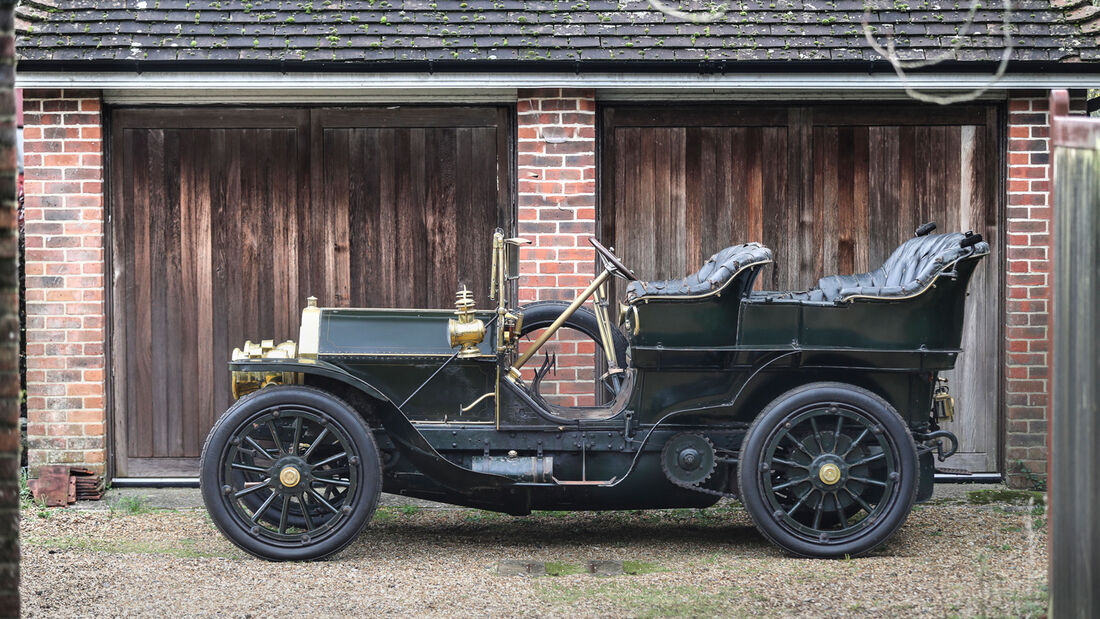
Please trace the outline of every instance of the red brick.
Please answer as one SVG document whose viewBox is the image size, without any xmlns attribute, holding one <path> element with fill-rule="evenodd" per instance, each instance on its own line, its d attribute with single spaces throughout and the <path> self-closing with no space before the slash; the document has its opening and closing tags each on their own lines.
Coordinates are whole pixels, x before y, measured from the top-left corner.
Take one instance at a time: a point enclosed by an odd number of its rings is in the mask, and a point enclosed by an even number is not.
<svg viewBox="0 0 1100 619">
<path fill-rule="evenodd" d="M 573 111 L 577 110 L 579 106 L 576 99 L 545 99 L 540 101 L 540 109 L 544 111 Z"/>
<path fill-rule="evenodd" d="M 523 153 L 540 154 L 545 153 L 545 143 L 541 141 L 524 141 L 517 144 L 517 152 L 523 154 Z"/>
<path fill-rule="evenodd" d="M 1024 152 L 1045 151 L 1049 148 L 1046 140 L 1036 139 L 1009 139 L 1009 150 L 1013 152 Z"/>
<path fill-rule="evenodd" d="M 1047 222 L 1041 221 L 1010 221 L 1007 223 L 1010 232 L 1025 232 L 1044 233 L 1048 231 L 1048 226 Z M 1025 237 L 1020 239 L 1022 245 L 1029 245 L 1035 243 L 1037 239 Z"/>
<path fill-rule="evenodd" d="M 545 152 L 549 154 L 582 154 L 594 152 L 595 144 L 594 140 L 590 141 L 586 140 L 577 140 L 567 142 L 546 144 L 545 148 Z"/>
<path fill-rule="evenodd" d="M 1047 203 L 1048 194 L 1044 193 L 1029 193 L 1025 194 L 1009 194 L 1009 205 L 1045 206 Z"/>
<path fill-rule="evenodd" d="M 1010 125 L 1047 125 L 1047 114 L 1043 113 L 1029 113 L 1011 112 L 1008 120 Z"/>
<path fill-rule="evenodd" d="M 24 152 L 29 153 L 62 152 L 62 143 L 53 141 L 48 142 L 36 141 L 25 142 L 24 147 Z"/>
<path fill-rule="evenodd" d="M 1010 169 L 1009 177 L 1015 179 L 1023 178 L 1028 179 L 1038 178 L 1042 179 L 1047 178 L 1049 169 L 1045 166 L 1012 166 Z"/>
<path fill-rule="evenodd" d="M 70 152 L 89 153 L 100 152 L 101 148 L 101 143 L 97 140 L 66 141 L 64 144 L 64 152 Z"/>
</svg>

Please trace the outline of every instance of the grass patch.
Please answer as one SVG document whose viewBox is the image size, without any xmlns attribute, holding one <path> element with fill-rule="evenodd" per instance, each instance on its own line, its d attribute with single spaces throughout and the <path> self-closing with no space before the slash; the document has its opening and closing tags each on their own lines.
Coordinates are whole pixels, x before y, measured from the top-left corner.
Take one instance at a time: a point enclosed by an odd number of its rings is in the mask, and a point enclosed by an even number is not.
<svg viewBox="0 0 1100 619">
<path fill-rule="evenodd" d="M 531 515 L 537 518 L 564 518 L 575 514 L 576 512 L 556 510 L 535 510 Z"/>
<path fill-rule="evenodd" d="M 33 503 L 32 493 L 29 487 L 29 472 L 27 468 L 23 468 L 20 470 L 19 481 L 19 494 L 20 504 L 22 508 L 29 508 Z"/>
<path fill-rule="evenodd" d="M 544 563 L 547 576 L 566 576 L 568 575 L 584 573 L 585 569 L 579 565 L 562 562 L 553 562 L 549 561 Z"/>
<path fill-rule="evenodd" d="M 730 606 L 738 598 L 739 592 L 729 590 L 718 593 L 706 593 L 701 587 L 688 585 L 656 587 L 651 583 L 623 579 L 613 580 L 585 580 L 569 582 L 535 582 L 537 594 L 543 602 L 564 614 L 574 603 L 598 601 L 613 606 L 615 610 L 603 609 L 597 614 L 625 614 L 636 617 L 681 616 L 736 616 L 745 614 Z"/>
<path fill-rule="evenodd" d="M 468 522 L 490 522 L 504 519 L 506 516 L 500 513 L 481 510 L 473 510 L 465 513 L 464 520 Z"/>
<path fill-rule="evenodd" d="M 971 491 L 967 492 L 967 502 L 971 504 L 984 505 L 1000 503 L 1025 504 L 1030 500 L 1037 506 L 1045 506 L 1045 493 L 1029 490 L 1016 490 L 1005 488 L 1000 489 L 990 489 Z"/>
<path fill-rule="evenodd" d="M 1018 616 L 1029 619 L 1044 617 L 1048 616 L 1049 602 L 1049 594 L 1047 585 L 1043 583 L 1038 589 L 1018 600 L 1020 603 L 1018 610 Z"/>
<path fill-rule="evenodd" d="M 622 565 L 624 574 L 631 575 L 640 575 L 669 571 L 656 563 L 641 561 L 631 561 L 623 560 Z"/>
<path fill-rule="evenodd" d="M 396 510 L 392 507 L 384 506 L 377 508 L 372 518 L 372 522 L 377 523 L 386 523 L 395 519 L 397 515 Z"/>
<path fill-rule="evenodd" d="M 99 540 L 76 537 L 25 537 L 21 542 L 25 545 L 60 550 L 77 550 L 99 552 L 130 554 L 153 554 L 187 558 L 239 558 L 238 556 L 214 551 L 205 550 L 196 547 L 196 540 L 186 538 L 178 540 L 175 544 L 125 540 Z"/>
<path fill-rule="evenodd" d="M 124 496 L 109 505 L 110 512 L 114 515 L 134 515 L 150 513 L 154 510 L 149 506 L 147 497 L 143 496 L 135 495 L 133 496 Z"/>
</svg>

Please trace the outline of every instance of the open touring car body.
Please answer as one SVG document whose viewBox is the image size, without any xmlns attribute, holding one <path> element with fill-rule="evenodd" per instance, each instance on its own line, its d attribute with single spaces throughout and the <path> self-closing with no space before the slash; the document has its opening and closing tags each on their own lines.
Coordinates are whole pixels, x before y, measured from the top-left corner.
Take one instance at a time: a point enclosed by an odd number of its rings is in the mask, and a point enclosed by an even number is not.
<svg viewBox="0 0 1100 619">
<path fill-rule="evenodd" d="M 765 508 L 793 509 L 789 529 L 810 544 L 821 532 L 840 531 L 865 508 L 868 517 L 895 487 L 905 486 L 904 509 L 931 495 L 934 455 L 955 448 L 955 438 L 937 427 L 937 419 L 954 411 L 937 373 L 953 368 L 959 354 L 967 284 L 988 246 L 977 234 L 918 235 L 901 246 L 880 269 L 866 274 L 825 277 L 810 291 L 754 291 L 757 276 L 771 261 L 771 251 L 756 243 L 731 246 L 709 259 L 700 271 L 682 280 L 631 283 L 617 312 L 609 312 L 603 285 L 608 276 L 631 274 L 599 244 L 606 268 L 583 296 L 596 296 L 603 350 L 612 350 L 611 338 L 627 338 L 627 356 L 603 360 L 616 388 L 607 402 L 597 407 L 563 407 L 548 403 L 518 370 L 531 357 L 516 350 L 524 312 L 507 304 L 509 272 L 516 272 L 518 241 L 497 235 L 494 251 L 497 308 L 478 310 L 460 293 L 459 310 L 359 309 L 305 307 L 298 343 L 247 345 L 230 363 L 236 397 L 289 385 L 311 386 L 354 408 L 377 446 L 382 491 L 521 515 L 536 509 L 632 509 L 709 506 L 724 496 L 741 496 L 749 476 L 761 476 Z M 288 468 L 265 452 L 270 472 L 236 480 L 247 487 Z M 875 407 L 895 411 L 902 430 L 858 411 Z M 776 407 L 790 407 L 772 430 L 763 416 Z M 767 536 L 795 553 L 815 555 L 814 549 L 788 544 L 765 530 Z M 747 434 L 764 450 L 746 462 Z M 898 435 L 876 448 L 866 447 L 882 433 Z M 230 497 L 242 491 L 232 481 L 220 480 Z M 916 467 L 904 462 L 908 455 L 905 439 L 914 446 Z M 797 467 L 783 474 L 771 459 Z M 828 390 L 849 389 L 853 402 Z M 275 423 L 271 435 L 291 432 Z M 752 467 L 738 482 L 739 467 Z M 255 506 L 242 512 L 255 521 Z M 823 416 L 797 412 L 815 408 Z M 805 432 L 793 430 L 809 418 Z M 803 489 L 788 496 L 783 487 Z"/>
</svg>

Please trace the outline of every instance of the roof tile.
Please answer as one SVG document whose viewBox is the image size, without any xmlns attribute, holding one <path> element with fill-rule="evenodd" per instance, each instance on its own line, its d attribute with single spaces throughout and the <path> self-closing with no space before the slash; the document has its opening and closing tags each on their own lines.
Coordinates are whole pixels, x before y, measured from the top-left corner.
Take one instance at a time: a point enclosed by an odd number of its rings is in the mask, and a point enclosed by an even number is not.
<svg viewBox="0 0 1100 619">
<path fill-rule="evenodd" d="M 32 5 L 19 7 L 18 45 L 21 58 L 28 61 L 195 60 L 232 62 L 258 60 L 341 62 L 377 62 L 433 59 L 477 62 L 563 60 L 635 61 L 760 60 L 879 60 L 863 38 L 864 0 L 739 0 L 728 12 L 716 16 L 702 0 L 681 0 L 679 9 L 718 19 L 707 23 L 690 23 L 654 10 L 647 0 L 220 0 L 56 0 L 57 8 L 47 11 Z M 1100 9 L 1083 0 L 1015 0 L 1013 58 L 1017 60 L 1096 60 L 1100 41 L 1084 34 L 1100 31 Z M 868 18 L 880 42 L 892 31 L 900 57 L 921 58 L 952 44 L 965 22 L 967 3 L 944 0 L 867 0 L 874 8 Z M 1001 0 L 989 0 L 977 11 L 960 48 L 950 55 L 956 61 L 991 61 L 1001 59 Z"/>
</svg>

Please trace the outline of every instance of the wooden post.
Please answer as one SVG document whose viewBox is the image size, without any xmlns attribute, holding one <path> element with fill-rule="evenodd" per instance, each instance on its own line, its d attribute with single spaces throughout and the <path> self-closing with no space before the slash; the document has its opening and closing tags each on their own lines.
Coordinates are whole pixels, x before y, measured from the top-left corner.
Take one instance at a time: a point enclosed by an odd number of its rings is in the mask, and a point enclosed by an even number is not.
<svg viewBox="0 0 1100 619">
<path fill-rule="evenodd" d="M 20 551 L 18 542 L 19 470 L 20 430 L 19 421 L 20 409 L 18 396 L 20 388 L 18 356 L 19 352 L 18 281 L 16 262 L 18 258 L 18 240 L 16 218 L 17 154 L 14 85 L 15 56 L 13 12 L 15 1 L 0 0 L 0 617 L 18 617 L 20 613 L 18 584 Z"/>
<path fill-rule="evenodd" d="M 1053 406 L 1048 449 L 1051 463 L 1050 490 L 1050 589 L 1052 617 L 1100 617 L 1100 344 L 1100 142 L 1100 120 L 1068 116 L 1068 94 L 1062 90 L 1052 92 L 1051 104 L 1054 163 L 1053 203 L 1054 213 L 1054 343 L 1052 371 Z"/>
</svg>

